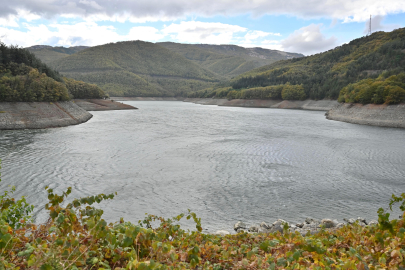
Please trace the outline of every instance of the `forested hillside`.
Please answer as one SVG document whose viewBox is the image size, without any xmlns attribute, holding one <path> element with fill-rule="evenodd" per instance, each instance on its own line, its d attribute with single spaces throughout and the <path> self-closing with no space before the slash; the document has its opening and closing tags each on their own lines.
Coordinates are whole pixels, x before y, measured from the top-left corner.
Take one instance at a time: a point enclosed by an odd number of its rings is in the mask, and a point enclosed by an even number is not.
<svg viewBox="0 0 405 270">
<path fill-rule="evenodd" d="M 106 95 L 98 86 L 70 79 L 62 78 L 60 74 L 45 64 L 32 53 L 25 49 L 14 46 L 9 47 L 0 42 L 0 101 L 14 102 L 21 101 L 29 102 L 38 101 L 64 101 L 73 98 L 101 98 Z"/>
<path fill-rule="evenodd" d="M 299 57 L 303 57 L 302 54 L 282 52 L 275 50 L 271 50 L 260 48 L 245 48 L 234 45 L 220 45 L 198 44 L 183 44 L 170 42 L 156 43 L 162 46 L 185 57 L 190 60 L 213 72 L 228 79 L 259 67 L 273 63 L 277 61 Z"/>
<path fill-rule="evenodd" d="M 54 61 L 58 60 L 62 58 L 78 52 L 87 48 L 89 47 L 85 46 L 78 46 L 66 48 L 64 47 L 55 47 L 44 45 L 37 45 L 26 48 L 26 49 L 35 54 L 40 60 L 46 64 L 48 64 Z"/>
<path fill-rule="evenodd" d="M 306 57 L 280 61 L 242 74 L 227 83 L 208 88 L 198 92 L 190 93 L 188 97 L 213 97 L 277 99 L 281 97 L 285 99 L 322 99 L 326 98 L 337 99 L 341 90 L 351 84 L 368 79 L 377 79 L 380 75 L 384 77 L 405 73 L 405 27 L 388 33 L 378 32 L 352 41 L 329 51 Z M 368 91 L 368 95 L 375 94 L 376 89 Z M 350 98 L 344 99 L 342 96 L 341 100 L 358 100 L 358 98 Z M 373 100 L 369 99 L 368 102 L 378 102 Z"/>
<path fill-rule="evenodd" d="M 213 85 L 222 79 L 217 75 L 209 70 L 203 68 L 182 56 L 171 51 L 161 46 L 152 43 L 139 41 L 124 42 L 112 43 L 100 46 L 92 47 L 56 61 L 52 62 L 51 66 L 66 76 L 87 82 L 96 84 L 111 95 L 126 96 L 184 96 L 189 91 L 202 89 Z"/>
</svg>

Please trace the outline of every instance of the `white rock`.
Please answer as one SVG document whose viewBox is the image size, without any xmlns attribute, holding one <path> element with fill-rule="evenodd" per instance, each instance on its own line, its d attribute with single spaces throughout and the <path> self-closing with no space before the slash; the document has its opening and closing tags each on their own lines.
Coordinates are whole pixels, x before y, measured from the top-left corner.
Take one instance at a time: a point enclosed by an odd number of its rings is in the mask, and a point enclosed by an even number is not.
<svg viewBox="0 0 405 270">
<path fill-rule="evenodd" d="M 234 228 L 235 231 L 239 231 L 237 230 L 240 229 L 246 230 L 247 227 L 246 224 L 241 221 L 237 221 L 239 222 L 235 223 Z"/>
<path fill-rule="evenodd" d="M 219 230 L 215 232 L 216 235 L 220 235 L 223 236 L 228 235 L 231 233 L 225 230 Z"/>
</svg>

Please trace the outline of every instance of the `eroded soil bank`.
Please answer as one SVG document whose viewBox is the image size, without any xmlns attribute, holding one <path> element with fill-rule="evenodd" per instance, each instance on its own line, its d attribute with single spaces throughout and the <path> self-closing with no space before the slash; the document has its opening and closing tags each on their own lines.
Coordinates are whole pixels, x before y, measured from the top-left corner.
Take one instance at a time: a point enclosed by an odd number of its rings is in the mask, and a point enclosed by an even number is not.
<svg viewBox="0 0 405 270">
<path fill-rule="evenodd" d="M 332 120 L 340 121 L 357 124 L 387 127 L 405 128 L 405 105 L 404 103 L 396 105 L 381 105 L 369 104 L 365 105 L 359 104 L 353 104 L 346 103 L 342 104 L 339 104 L 331 109 L 325 114 L 327 119 Z"/>
</svg>

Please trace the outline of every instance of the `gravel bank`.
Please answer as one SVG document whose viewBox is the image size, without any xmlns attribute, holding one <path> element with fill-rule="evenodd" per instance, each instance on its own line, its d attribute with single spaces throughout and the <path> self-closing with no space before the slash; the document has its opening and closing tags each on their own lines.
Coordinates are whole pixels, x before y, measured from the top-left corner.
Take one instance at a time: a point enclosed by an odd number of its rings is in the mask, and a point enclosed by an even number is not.
<svg viewBox="0 0 405 270">
<path fill-rule="evenodd" d="M 325 114 L 327 119 L 332 120 L 340 121 L 357 124 L 387 127 L 405 128 L 405 104 L 393 105 L 381 105 L 369 104 L 365 105 L 359 104 L 353 104 L 345 103 L 343 104 L 339 104 L 331 109 Z"/>
<path fill-rule="evenodd" d="M 0 130 L 13 129 L 37 129 L 46 128 L 61 127 L 83 123 L 89 120 L 92 116 L 91 114 L 71 101 L 65 102 L 53 102 L 55 103 L 47 102 L 0 102 Z"/>
</svg>

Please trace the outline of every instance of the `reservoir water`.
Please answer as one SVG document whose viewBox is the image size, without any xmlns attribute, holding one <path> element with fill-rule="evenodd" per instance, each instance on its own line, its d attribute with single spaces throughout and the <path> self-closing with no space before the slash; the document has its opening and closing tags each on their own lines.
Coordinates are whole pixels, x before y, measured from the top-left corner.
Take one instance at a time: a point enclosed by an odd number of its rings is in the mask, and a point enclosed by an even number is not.
<svg viewBox="0 0 405 270">
<path fill-rule="evenodd" d="M 18 196 L 25 195 L 28 201 L 36 206 L 36 216 L 38 223 L 45 219 L 44 205 L 47 200 L 45 186 L 50 186 L 60 193 L 70 186 L 74 189 L 70 199 L 101 193 L 118 192 L 116 199 L 100 204 L 105 211 L 104 217 L 109 221 L 117 221 L 120 217 L 133 222 L 143 219 L 146 213 L 167 217 L 172 217 L 190 209 L 202 218 L 203 228 L 212 231 L 219 229 L 230 229 L 238 219 L 248 223 L 271 222 L 279 218 L 292 222 L 303 221 L 306 217 L 342 219 L 361 216 L 369 219 L 376 219 L 378 207 L 387 208 L 391 194 L 400 194 L 405 191 L 405 130 L 358 125 L 326 120 L 323 112 L 295 110 L 244 108 L 206 106 L 180 102 L 142 102 L 126 101 L 140 110 L 92 112 L 94 116 L 89 122 L 75 126 L 43 130 L 0 131 L 0 156 L 2 162 L 0 190 L 5 190 L 8 185 L 16 185 Z M 192 223 L 185 223 L 186 228 L 193 228 Z"/>
</svg>

